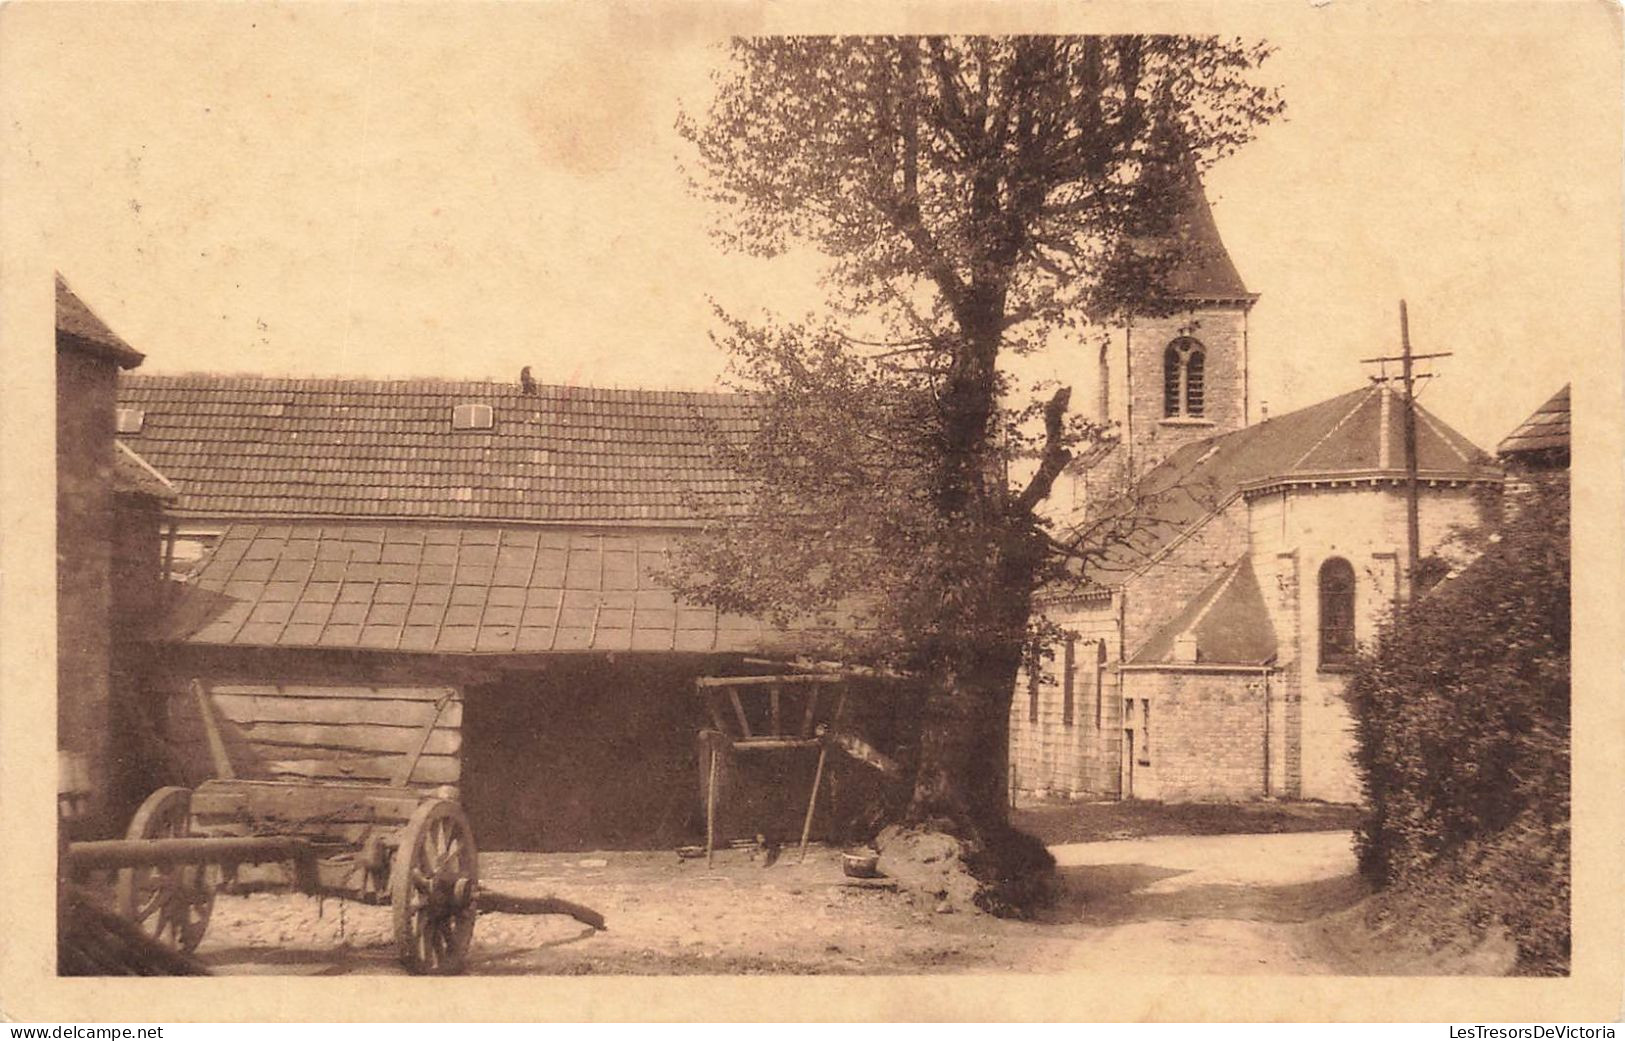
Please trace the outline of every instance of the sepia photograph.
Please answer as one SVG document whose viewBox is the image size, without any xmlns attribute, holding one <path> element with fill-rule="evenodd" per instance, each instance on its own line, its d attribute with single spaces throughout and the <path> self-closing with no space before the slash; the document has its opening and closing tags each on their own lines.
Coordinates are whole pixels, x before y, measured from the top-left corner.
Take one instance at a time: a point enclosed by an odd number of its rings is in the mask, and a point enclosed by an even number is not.
<svg viewBox="0 0 1625 1041">
<path fill-rule="evenodd" d="M 24 835 L 53 1017 L 97 1019 L 79 977 L 235 977 L 187 985 L 195 1019 L 469 1018 L 452 980 L 401 993 L 384 977 L 695 978 L 713 1004 L 596 1006 L 586 1019 L 1389 1019 L 1381 1002 L 1295 999 L 1312 980 L 1431 980 L 1561 987 L 1524 1018 L 1619 1012 L 1618 667 L 1622 155 L 1618 7 L 1567 3 L 1335 4 L 877 12 L 732 5 L 19 4 L 0 14 L 4 135 L 6 330 L 6 835 Z M 840 978 L 857 990 L 819 1005 L 727 1005 L 747 977 Z M 346 978 L 363 1014 L 330 1003 L 287 1009 L 243 977 Z M 1138 995 L 1110 1005 L 1111 979 L 1174 976 L 1206 989 L 1177 1011 Z M 1242 976 L 1275 992 L 1253 1008 L 1225 993 Z M 923 1005 L 861 988 L 910 976 Z M 516 1001 L 477 1014 L 549 1018 Z"/>
</svg>

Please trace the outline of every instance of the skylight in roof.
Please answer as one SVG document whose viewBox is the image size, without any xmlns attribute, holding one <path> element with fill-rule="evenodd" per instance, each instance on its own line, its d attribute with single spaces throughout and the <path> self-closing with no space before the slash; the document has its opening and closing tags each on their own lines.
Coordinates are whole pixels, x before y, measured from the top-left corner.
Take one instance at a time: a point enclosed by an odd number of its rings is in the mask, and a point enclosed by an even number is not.
<svg viewBox="0 0 1625 1041">
<path fill-rule="evenodd" d="M 452 430 L 491 430 L 494 425 L 494 412 L 489 404 L 460 404 L 453 407 L 452 416 Z"/>
<path fill-rule="evenodd" d="M 133 408 L 117 408 L 115 414 L 116 432 L 121 435 L 132 435 L 141 433 L 144 425 L 144 410 Z"/>
</svg>

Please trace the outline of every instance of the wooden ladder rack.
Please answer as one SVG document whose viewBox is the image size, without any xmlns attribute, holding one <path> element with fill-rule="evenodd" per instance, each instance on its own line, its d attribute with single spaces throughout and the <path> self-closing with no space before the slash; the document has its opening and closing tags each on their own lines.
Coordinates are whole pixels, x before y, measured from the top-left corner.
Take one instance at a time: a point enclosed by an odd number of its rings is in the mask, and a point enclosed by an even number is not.
<svg viewBox="0 0 1625 1041">
<path fill-rule="evenodd" d="M 800 838 L 800 856 L 804 860 L 829 748 L 816 724 L 821 688 L 835 687 L 836 699 L 830 720 L 839 720 L 845 708 L 847 675 L 830 673 L 807 673 L 803 674 L 697 678 L 696 689 L 704 697 L 713 728 L 700 734 L 708 759 L 706 766 L 706 863 L 714 863 L 718 762 L 723 748 L 735 753 L 778 752 L 816 748 L 820 751 Z M 785 728 L 783 696 L 786 687 L 807 687 L 805 709 L 794 732 Z M 756 732 L 740 693 L 763 692 L 768 695 L 766 731 Z M 724 696 L 731 709 L 735 727 L 730 727 L 722 706 Z"/>
</svg>

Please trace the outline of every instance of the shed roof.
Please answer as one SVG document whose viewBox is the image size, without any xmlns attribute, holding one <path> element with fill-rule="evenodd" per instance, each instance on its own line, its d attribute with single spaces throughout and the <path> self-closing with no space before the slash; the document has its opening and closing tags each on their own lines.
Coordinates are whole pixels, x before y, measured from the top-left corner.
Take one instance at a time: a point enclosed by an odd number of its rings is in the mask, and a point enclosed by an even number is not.
<svg viewBox="0 0 1625 1041">
<path fill-rule="evenodd" d="M 1566 453 L 1570 447 L 1570 385 L 1566 384 L 1496 446 L 1498 455 L 1515 457 L 1538 453 Z"/>
<path fill-rule="evenodd" d="M 755 428 L 751 400 L 743 395 L 544 386 L 526 395 L 516 383 L 157 375 L 122 379 L 118 403 L 145 412 L 140 434 L 122 436 L 172 479 L 184 497 L 181 515 L 230 519 L 316 518 L 481 520 L 579 524 L 684 522 L 725 513 L 743 497 L 743 484 L 717 459 L 712 431 L 739 436 Z M 490 429 L 453 429 L 453 409 L 461 405 L 490 405 Z"/>
<path fill-rule="evenodd" d="M 127 370 L 141 364 L 145 356 L 133 348 L 109 328 L 72 290 L 59 272 L 55 277 L 56 328 L 58 348 L 67 347 L 90 351 L 105 357 Z"/>
<path fill-rule="evenodd" d="M 1334 482 L 1391 482 L 1405 479 L 1402 398 L 1385 384 L 1373 384 L 1227 434 L 1187 444 L 1145 475 L 1139 485 L 1139 502 L 1132 507 L 1149 519 L 1088 572 L 1090 579 L 1104 586 L 1120 582 L 1150 563 L 1157 554 L 1237 495 L 1279 487 Z M 1419 477 L 1427 481 L 1494 482 L 1502 476 L 1488 455 L 1418 404 L 1417 447 Z M 1123 501 L 1102 505 L 1102 511 L 1126 509 Z"/>
<path fill-rule="evenodd" d="M 512 654 L 587 651 L 769 652 L 806 646 L 821 630 L 854 623 L 850 615 L 783 630 L 757 619 L 681 604 L 656 575 L 667 564 L 676 536 L 663 533 L 624 534 L 490 525 L 437 526 L 396 524 L 232 525 L 198 572 L 158 638 L 166 642 L 253 647 L 319 647 L 450 654 Z"/>
</svg>

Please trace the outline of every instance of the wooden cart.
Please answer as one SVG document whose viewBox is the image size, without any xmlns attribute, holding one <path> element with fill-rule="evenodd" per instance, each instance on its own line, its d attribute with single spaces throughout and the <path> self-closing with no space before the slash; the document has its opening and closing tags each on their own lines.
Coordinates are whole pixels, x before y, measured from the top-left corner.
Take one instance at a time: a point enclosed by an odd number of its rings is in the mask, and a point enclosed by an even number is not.
<svg viewBox="0 0 1625 1041">
<path fill-rule="evenodd" d="M 471 827 L 451 788 L 428 791 L 408 787 L 436 721 L 432 718 L 416 751 L 404 757 L 397 773 L 387 784 L 237 778 L 201 687 L 193 683 L 217 776 L 191 789 L 167 786 L 148 797 L 133 818 L 125 840 L 75 843 L 68 848 L 72 871 L 117 870 L 118 910 L 154 938 L 188 952 L 203 940 L 218 888 L 235 880 L 242 864 L 284 863 L 295 890 L 392 906 L 397 956 L 414 973 L 454 974 L 465 968 L 476 915 L 477 851 Z M 435 709 L 435 719 L 455 692 L 448 691 Z"/>
</svg>

